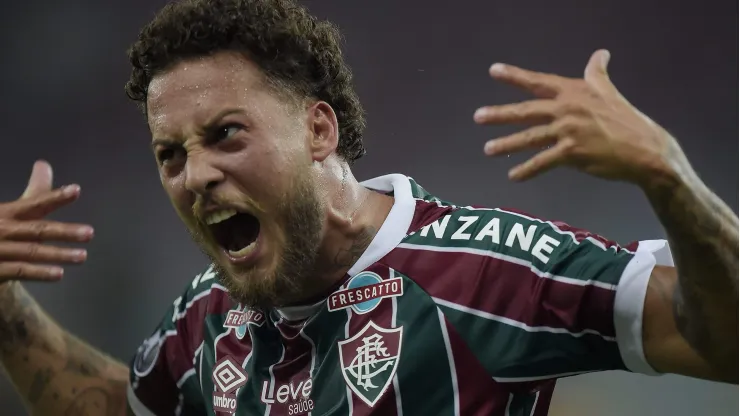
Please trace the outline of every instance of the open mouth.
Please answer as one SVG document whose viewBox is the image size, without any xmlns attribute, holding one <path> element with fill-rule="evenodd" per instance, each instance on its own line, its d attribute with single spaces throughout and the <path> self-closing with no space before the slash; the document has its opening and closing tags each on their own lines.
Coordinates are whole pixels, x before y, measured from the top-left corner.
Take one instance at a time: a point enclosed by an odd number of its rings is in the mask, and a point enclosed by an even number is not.
<svg viewBox="0 0 740 416">
<path fill-rule="evenodd" d="M 242 259 L 247 257 L 253 252 L 256 247 L 260 231 L 260 224 L 258 219 L 254 216 L 248 213 L 236 211 L 235 209 L 224 209 L 210 214 L 206 219 L 206 221 L 217 244 L 223 248 L 233 259 Z"/>
</svg>

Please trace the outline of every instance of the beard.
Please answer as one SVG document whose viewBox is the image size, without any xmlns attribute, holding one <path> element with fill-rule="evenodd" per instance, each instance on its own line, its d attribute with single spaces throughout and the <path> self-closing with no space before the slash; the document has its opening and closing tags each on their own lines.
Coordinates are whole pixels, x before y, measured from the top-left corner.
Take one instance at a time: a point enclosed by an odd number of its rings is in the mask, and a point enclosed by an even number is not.
<svg viewBox="0 0 740 416">
<path fill-rule="evenodd" d="M 266 272 L 262 270 L 252 269 L 245 271 L 229 271 L 228 265 L 223 264 L 210 253 L 202 237 L 197 233 L 190 233 L 201 249 L 212 261 L 218 280 L 228 291 L 230 297 L 243 305 L 264 310 L 294 303 L 306 298 L 306 293 L 310 293 L 311 283 L 316 273 L 315 269 L 322 237 L 322 206 L 314 187 L 309 171 L 296 175 L 288 189 L 279 200 L 276 209 L 272 211 L 285 236 L 285 243 L 273 269 Z"/>
</svg>

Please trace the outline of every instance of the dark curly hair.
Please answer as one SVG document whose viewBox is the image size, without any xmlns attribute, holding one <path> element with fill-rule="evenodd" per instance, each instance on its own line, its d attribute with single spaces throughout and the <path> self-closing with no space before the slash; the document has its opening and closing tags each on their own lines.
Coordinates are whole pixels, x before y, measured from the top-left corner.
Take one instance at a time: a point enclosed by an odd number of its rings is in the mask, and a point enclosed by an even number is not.
<svg viewBox="0 0 740 416">
<path fill-rule="evenodd" d="M 362 138 L 365 122 L 364 111 L 353 88 L 351 71 L 344 61 L 340 47 L 341 36 L 338 29 L 329 22 L 319 20 L 292 0 L 183 0 L 168 4 L 142 29 L 137 40 L 127 52 L 133 69 L 125 88 L 128 97 L 139 103 L 145 112 L 148 87 L 153 77 L 182 60 L 211 54 L 220 51 L 240 51 L 260 67 L 270 85 L 297 98 L 322 100 L 331 105 L 337 116 L 339 127 L 338 155 L 351 163 L 365 154 Z"/>
</svg>

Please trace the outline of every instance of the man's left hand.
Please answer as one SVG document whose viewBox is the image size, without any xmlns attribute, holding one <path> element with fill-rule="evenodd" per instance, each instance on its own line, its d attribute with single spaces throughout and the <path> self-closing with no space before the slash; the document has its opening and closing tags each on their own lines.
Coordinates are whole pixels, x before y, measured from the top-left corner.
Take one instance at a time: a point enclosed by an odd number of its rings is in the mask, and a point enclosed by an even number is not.
<svg viewBox="0 0 740 416">
<path fill-rule="evenodd" d="M 550 74 L 535 72 L 504 64 L 494 64 L 489 71 L 493 78 L 521 88 L 534 94 L 538 99 L 512 104 L 482 107 L 476 111 L 474 118 L 478 124 L 529 124 L 534 126 L 512 135 L 487 141 L 484 150 L 488 156 L 507 154 L 523 150 L 542 149 L 539 153 L 509 171 L 509 177 L 514 180 L 526 180 L 557 166 L 571 166 L 590 174 L 604 178 L 629 181 L 646 187 L 667 177 L 673 178 L 690 169 L 688 162 L 675 139 L 661 127 L 630 104 L 610 81 L 607 69 L 610 54 L 605 50 L 599 50 L 592 55 L 586 67 L 583 79 L 568 78 Z"/>
</svg>

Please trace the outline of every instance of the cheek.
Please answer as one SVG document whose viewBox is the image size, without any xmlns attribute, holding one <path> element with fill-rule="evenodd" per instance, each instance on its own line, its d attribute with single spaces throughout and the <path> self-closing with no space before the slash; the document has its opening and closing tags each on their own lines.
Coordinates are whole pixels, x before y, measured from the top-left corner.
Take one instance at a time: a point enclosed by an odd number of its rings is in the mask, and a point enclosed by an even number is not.
<svg viewBox="0 0 740 416">
<path fill-rule="evenodd" d="M 184 185 L 184 178 L 182 174 L 174 177 L 170 177 L 160 174 L 161 182 L 166 193 L 177 213 L 183 221 L 189 224 L 193 221 L 192 207 L 194 203 L 194 201 L 191 193 L 187 191 Z"/>
<path fill-rule="evenodd" d="M 286 174 L 292 167 L 290 160 L 285 158 L 285 150 L 281 150 L 264 146 L 259 149 L 252 148 L 250 152 L 246 152 L 232 159 L 231 164 L 231 169 L 237 175 L 239 182 L 255 196 L 260 197 L 279 194 L 281 189 L 285 186 L 284 181 Z"/>
</svg>

